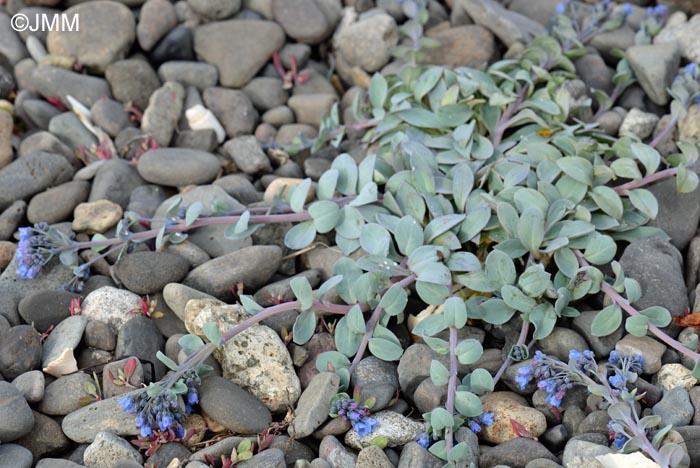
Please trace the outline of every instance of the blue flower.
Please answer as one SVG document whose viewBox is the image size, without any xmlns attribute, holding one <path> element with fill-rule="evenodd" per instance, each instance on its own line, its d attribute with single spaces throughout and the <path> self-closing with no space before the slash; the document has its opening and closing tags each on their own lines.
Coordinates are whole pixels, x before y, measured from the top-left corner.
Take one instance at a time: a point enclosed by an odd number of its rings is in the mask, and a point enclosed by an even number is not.
<svg viewBox="0 0 700 468">
<path fill-rule="evenodd" d="M 617 375 L 614 375 L 608 378 L 608 379 L 610 383 L 614 388 L 621 389 L 623 388 L 625 384 L 624 380 L 621 376 Z"/>
<path fill-rule="evenodd" d="M 632 7 L 629 3 L 625 3 L 623 6 L 622 10 L 624 15 L 627 16 L 631 14 L 632 12 Z"/>
<path fill-rule="evenodd" d="M 475 420 L 471 420 L 468 422 L 468 426 L 471 431 L 475 433 L 479 433 L 481 430 L 481 425 L 476 422 Z"/>
<path fill-rule="evenodd" d="M 664 16 L 667 14 L 668 10 L 667 6 L 663 5 L 658 5 L 655 7 L 653 7 L 654 11 L 654 15 L 655 14 L 658 16 Z"/>
<path fill-rule="evenodd" d="M 620 450 L 623 448 L 627 441 L 627 437 L 623 434 L 616 433 L 614 437 L 614 444 L 617 449 Z"/>
<path fill-rule="evenodd" d="M 697 68 L 697 64 L 695 63 L 689 63 L 689 64 L 685 66 L 684 71 L 687 74 L 695 76 Z"/>
<path fill-rule="evenodd" d="M 533 378 L 534 372 L 533 366 L 529 365 L 530 366 L 524 366 L 518 369 L 518 372 L 515 378 L 516 384 L 517 382 L 522 390 L 524 390 Z"/>
<path fill-rule="evenodd" d="M 556 9 L 557 14 L 561 15 L 565 13 L 567 8 L 567 3 L 569 2 L 561 2 L 557 4 Z"/>
<path fill-rule="evenodd" d="M 417 443 L 422 447 L 426 449 L 427 449 L 430 443 L 430 441 L 428 433 L 424 431 L 422 431 L 418 436 L 416 440 Z"/>
<path fill-rule="evenodd" d="M 614 350 L 612 351 L 611 352 L 608 361 L 611 363 L 619 363 L 620 361 L 621 356 L 619 352 Z"/>
<path fill-rule="evenodd" d="M 482 423 L 487 426 L 491 426 L 493 424 L 494 420 L 494 414 L 489 412 L 485 413 L 483 413 L 480 418 Z"/>
<path fill-rule="evenodd" d="M 198 397 L 198 393 L 195 391 L 190 391 L 188 394 L 187 401 L 189 405 L 193 405 L 198 403 L 199 402 Z"/>
<path fill-rule="evenodd" d="M 376 420 L 372 418 L 367 417 L 353 423 L 353 427 L 359 436 L 362 437 L 373 432 L 377 425 L 378 424 Z"/>
<path fill-rule="evenodd" d="M 126 412 L 132 412 L 134 409 L 134 403 L 133 399 L 129 396 L 127 395 L 118 400 L 119 403 L 123 408 Z"/>
<path fill-rule="evenodd" d="M 140 435 L 145 438 L 153 435 L 153 432 L 151 427 L 147 425 L 143 425 L 141 428 Z"/>
</svg>

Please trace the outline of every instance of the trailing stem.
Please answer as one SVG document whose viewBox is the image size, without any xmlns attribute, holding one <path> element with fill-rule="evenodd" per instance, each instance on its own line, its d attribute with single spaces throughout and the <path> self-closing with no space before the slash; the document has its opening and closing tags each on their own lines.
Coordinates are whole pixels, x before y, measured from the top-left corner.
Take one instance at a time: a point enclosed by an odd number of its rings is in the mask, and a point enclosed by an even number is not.
<svg viewBox="0 0 700 468">
<path fill-rule="evenodd" d="M 446 406 L 446 410 L 450 415 L 454 415 L 454 403 L 458 377 L 458 364 L 456 352 L 458 337 L 457 327 L 451 325 L 449 328 L 449 369 L 450 375 L 448 383 Z M 453 428 L 448 426 L 445 430 L 446 451 L 449 460 L 449 455 L 453 447 Z"/>
<path fill-rule="evenodd" d="M 525 319 L 524 318 L 523 322 L 518 340 L 517 341 L 516 346 L 524 345 L 526 341 L 529 330 L 530 324 L 529 320 Z M 494 377 L 494 385 L 498 382 L 504 373 L 507 368 L 513 363 L 513 359 L 509 355 L 499 369 Z M 531 347 L 534 343 L 534 339 L 533 342 L 527 347 Z"/>
<path fill-rule="evenodd" d="M 675 114 L 671 120 L 663 129 L 648 145 L 654 149 L 670 132 L 674 130 L 678 122 L 678 118 Z"/>
<path fill-rule="evenodd" d="M 511 117 L 520 109 L 527 95 L 529 88 L 529 84 L 523 84 L 518 92 L 516 99 L 504 112 L 497 123 L 493 137 L 493 146 L 495 147 L 499 146 L 503 138 L 505 132 L 509 126 Z"/>
<path fill-rule="evenodd" d="M 691 350 L 679 342 L 651 323 L 647 323 L 646 326 L 649 331 L 659 339 L 674 349 L 692 359 L 694 363 L 700 362 L 700 354 Z M 601 290 L 617 305 L 631 316 L 638 316 L 642 315 L 639 311 L 630 304 L 627 299 L 623 297 L 609 284 L 603 280 L 600 286 Z M 589 264 L 585 259 L 580 251 L 575 251 L 580 266 L 589 266 Z"/>
</svg>

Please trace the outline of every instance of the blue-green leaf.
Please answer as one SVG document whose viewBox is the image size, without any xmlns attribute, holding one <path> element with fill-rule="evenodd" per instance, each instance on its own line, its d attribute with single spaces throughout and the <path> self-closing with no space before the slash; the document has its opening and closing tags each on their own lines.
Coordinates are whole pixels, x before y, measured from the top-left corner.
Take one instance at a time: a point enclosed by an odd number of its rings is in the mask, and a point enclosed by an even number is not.
<svg viewBox="0 0 700 468">
<path fill-rule="evenodd" d="M 645 336 L 647 332 L 647 325 L 649 322 L 649 318 L 643 315 L 635 316 L 628 317 L 625 323 L 625 329 L 631 334 L 636 336 L 641 337 Z"/>
<path fill-rule="evenodd" d="M 396 284 L 394 284 L 385 292 L 380 301 L 379 306 L 383 308 L 386 313 L 391 316 L 395 316 L 401 314 L 405 309 L 408 299 L 408 295 L 404 288 Z"/>
<path fill-rule="evenodd" d="M 222 337 L 218 327 L 216 323 L 212 322 L 206 322 L 203 326 L 203 331 L 208 340 L 212 343 L 218 348 L 222 345 Z"/>
<path fill-rule="evenodd" d="M 449 372 L 443 364 L 436 360 L 432 360 L 430 367 L 430 375 L 431 379 L 435 385 L 439 386 L 446 385 L 449 379 Z"/>
<path fill-rule="evenodd" d="M 291 280 L 290 283 L 291 288 L 297 298 L 301 303 L 301 309 L 304 310 L 310 309 L 313 304 L 313 292 L 310 283 L 306 277 L 300 276 L 302 277 L 296 277 Z"/>
<path fill-rule="evenodd" d="M 293 337 L 295 344 L 302 345 L 309 341 L 314 334 L 316 327 L 316 316 L 313 310 L 304 310 L 297 318 L 293 327 Z"/>
<path fill-rule="evenodd" d="M 292 210 L 296 213 L 301 213 L 304 209 L 304 205 L 311 187 L 311 179 L 306 178 L 298 186 L 291 187 L 289 200 L 289 204 Z"/>
<path fill-rule="evenodd" d="M 298 250 L 309 246 L 313 241 L 316 235 L 316 230 L 313 221 L 306 221 L 292 227 L 286 234 L 284 242 L 287 247 L 293 250 Z"/>
<path fill-rule="evenodd" d="M 187 208 L 186 212 L 185 221 L 185 225 L 188 226 L 192 225 L 197 219 L 203 210 L 205 206 L 200 202 L 195 202 Z"/>
<path fill-rule="evenodd" d="M 538 251 L 544 239 L 544 213 L 538 208 L 532 207 L 526 209 L 522 214 L 518 222 L 517 229 L 518 237 L 521 242 L 530 252 L 534 253 Z"/>
<path fill-rule="evenodd" d="M 615 304 L 610 305 L 604 308 L 604 309 L 597 313 L 591 324 L 591 335 L 599 337 L 608 336 L 617 330 L 620 326 L 622 322 L 622 310 Z"/>
<path fill-rule="evenodd" d="M 331 201 L 322 200 L 314 203 L 309 206 L 308 211 L 313 220 L 314 226 L 317 232 L 321 233 L 325 233 L 329 232 L 335 228 L 341 218 L 341 214 L 340 209 L 337 204 Z"/>
</svg>

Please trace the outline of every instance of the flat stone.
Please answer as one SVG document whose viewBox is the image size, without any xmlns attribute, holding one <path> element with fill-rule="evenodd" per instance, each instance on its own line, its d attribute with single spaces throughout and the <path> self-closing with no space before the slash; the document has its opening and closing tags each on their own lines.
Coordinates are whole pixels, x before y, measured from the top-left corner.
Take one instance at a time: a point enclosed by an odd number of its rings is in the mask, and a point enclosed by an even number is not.
<svg viewBox="0 0 700 468">
<path fill-rule="evenodd" d="M 180 83 L 174 82 L 166 82 L 163 86 L 158 89 L 151 95 L 148 105 L 143 114 L 141 127 L 144 132 L 152 135 L 161 147 L 167 147 L 172 139 L 178 122 L 183 111 L 183 105 L 185 94 L 185 89 Z"/>
<path fill-rule="evenodd" d="M 335 24 L 325 15 L 323 10 L 317 0 L 272 0 L 272 11 L 274 18 L 282 27 L 288 35 L 299 42 L 311 44 L 316 44 L 321 42 L 332 34 Z"/>
<path fill-rule="evenodd" d="M 70 447 L 70 442 L 61 431 L 60 424 L 52 418 L 37 412 L 33 410 L 34 421 L 34 425 L 31 432 L 16 441 L 17 444 L 21 445 L 31 451 L 34 459 L 38 460 L 50 455 L 60 453 L 66 450 Z"/>
<path fill-rule="evenodd" d="M 0 420 L 4 421 L 0 428 L 0 442 L 3 444 L 14 441 L 27 434 L 31 431 L 34 425 L 34 418 L 30 408 L 23 396 L 16 387 L 9 383 L 4 381 L 0 383 Z"/>
<path fill-rule="evenodd" d="M 272 172 L 272 167 L 269 159 L 254 136 L 242 136 L 230 140 L 224 144 L 223 149 L 241 171 L 247 174 L 265 173 Z"/>
<path fill-rule="evenodd" d="M 175 283 L 183 279 L 187 274 L 189 267 L 188 261 L 177 255 L 169 253 L 145 251 L 146 252 L 136 252 L 124 256 L 115 264 L 114 272 L 127 289 L 140 295 L 154 294 L 160 292 L 169 283 Z"/>
<path fill-rule="evenodd" d="M 677 74 L 680 61 L 680 49 L 676 43 L 666 43 L 668 44 L 639 45 L 628 48 L 625 52 L 625 57 L 643 89 L 654 103 L 660 105 L 666 105 L 671 99 L 666 90 L 670 86 L 673 79 Z"/>
<path fill-rule="evenodd" d="M 284 43 L 284 33 L 281 27 L 271 21 L 245 20 L 230 20 L 211 23 L 197 27 L 194 32 L 194 48 L 197 54 L 205 61 L 217 66 L 221 85 L 226 87 L 239 88 L 244 86 L 272 56 L 273 51 L 280 49 Z M 236 48 L 231 48 L 230 44 L 236 44 Z"/>
<path fill-rule="evenodd" d="M 14 161 L 0 170 L 0 210 L 6 209 L 17 200 L 25 199 L 52 186 L 59 185 L 70 180 L 74 171 L 69 162 L 61 155 L 39 152 L 35 152 Z"/>
<path fill-rule="evenodd" d="M 115 62 L 108 66 L 105 72 L 105 76 L 109 84 L 115 99 L 125 104 L 132 102 L 141 110 L 145 110 L 148 105 L 150 97 L 156 89 L 160 87 L 161 83 L 156 73 L 147 61 L 139 59 L 128 59 Z"/>
<path fill-rule="evenodd" d="M 86 318 L 80 315 L 76 315 L 67 318 L 58 324 L 45 341 L 43 347 L 43 361 L 42 366 L 44 372 L 53 376 L 58 377 L 76 372 L 78 370 L 76 361 L 74 355 L 74 351 L 81 341 L 87 322 Z"/>
<path fill-rule="evenodd" d="M 663 427 L 669 424 L 675 426 L 685 426 L 690 424 L 694 413 L 694 409 L 687 390 L 682 387 L 675 387 L 665 393 L 661 401 L 656 404 L 652 409 L 652 413 L 662 418 L 660 426 Z"/>
<path fill-rule="evenodd" d="M 258 119 L 258 113 L 248 95 L 242 91 L 218 87 L 212 87 L 204 90 L 202 96 L 205 105 L 215 116 L 224 128 L 226 135 L 230 138 L 252 134 Z"/>
<path fill-rule="evenodd" d="M 21 446 L 22 445 L 3 443 L 5 444 L 0 445 L 0 468 L 31 468 L 33 464 L 33 455 L 29 450 Z"/>
<path fill-rule="evenodd" d="M 129 8 L 117 2 L 101 0 L 87 4 L 80 4 L 67 9 L 62 14 L 68 18 L 79 17 L 80 21 L 79 30 L 73 31 L 52 29 L 47 36 L 47 50 L 52 54 L 75 57 L 79 63 L 98 72 L 104 72 L 107 66 L 114 61 L 123 59 L 133 43 L 136 35 L 136 26 L 134 17 Z"/>
<path fill-rule="evenodd" d="M 441 47 L 433 49 L 426 49 L 424 63 L 445 66 L 452 68 L 461 67 L 482 68 L 491 62 L 497 55 L 496 42 L 492 33 L 481 25 L 465 25 L 427 34 L 441 43 Z"/>
<path fill-rule="evenodd" d="M 327 419 L 331 400 L 338 392 L 339 378 L 336 373 L 323 372 L 313 377 L 311 381 L 300 397 L 295 410 L 295 417 L 288 429 L 290 436 L 296 439 L 304 438 L 310 435 Z"/>
<path fill-rule="evenodd" d="M 235 434 L 254 434 L 263 431 L 270 424 L 272 417 L 269 409 L 250 393 L 231 381 L 217 376 L 210 376 L 204 380 L 199 388 L 201 409 L 212 419 Z"/>
<path fill-rule="evenodd" d="M 37 407 L 37 410 L 47 415 L 56 416 L 64 416 L 84 406 L 86 400 L 93 398 L 86 392 L 85 384 L 91 384 L 96 386 L 95 382 L 91 376 L 83 372 L 77 372 L 57 378 L 46 386 L 44 398 Z"/>
<path fill-rule="evenodd" d="M 135 436 L 139 434 L 139 430 L 135 424 L 135 417 L 125 411 L 119 402 L 120 396 L 95 402 L 72 412 L 65 417 L 62 422 L 62 430 L 67 437 L 78 443 L 91 443 L 99 432 L 106 431 L 121 436 Z M 130 394 L 138 393 L 143 390 L 136 390 Z"/>
<path fill-rule="evenodd" d="M 102 373 L 102 388 L 103 398 L 109 398 L 131 392 L 133 387 L 139 388 L 144 382 L 144 370 L 140 361 L 135 357 L 130 357 L 120 360 L 111 362 L 104 366 Z M 113 383 L 110 378 L 110 374 L 116 378 L 119 376 L 119 371 L 126 373 L 126 367 L 132 362 L 133 370 L 131 376 L 128 380 L 120 385 Z M 124 383 L 131 385 L 132 387 L 127 386 Z M 94 324 L 99 322 L 90 322 Z"/>
<path fill-rule="evenodd" d="M 206 183 L 212 181 L 220 170 L 219 160 L 209 153 L 197 150 L 177 148 L 162 148 L 149 151 L 139 158 L 138 167 L 139 174 L 146 180 L 153 183 L 174 187 Z"/>
<path fill-rule="evenodd" d="M 24 373 L 38 368 L 41 364 L 42 350 L 40 335 L 34 328 L 29 325 L 18 325 L 6 331 L 0 337 L 0 372 L 6 379 L 13 379 Z"/>
<path fill-rule="evenodd" d="M 122 219 L 123 213 L 121 206 L 108 200 L 99 200 L 99 201 L 80 203 L 74 210 L 73 221 L 70 227 L 76 232 L 85 232 L 89 234 L 102 233 L 115 226 Z"/>
<path fill-rule="evenodd" d="M 218 70 L 215 66 L 210 64 L 192 61 L 170 61 L 161 65 L 158 70 L 158 74 L 162 81 L 166 82 L 169 81 L 177 82 L 186 87 L 193 86 L 201 90 L 211 87 L 216 86 L 218 79 Z"/>
<path fill-rule="evenodd" d="M 139 187 L 144 185 L 145 181 L 139 175 L 135 167 L 128 162 L 120 159 L 112 159 L 103 162 L 97 170 L 92 185 L 88 201 L 93 202 L 101 200 L 108 200 L 117 204 L 126 210 L 131 194 Z"/>
<path fill-rule="evenodd" d="M 30 223 L 35 224 L 41 222 L 52 224 L 68 220 L 71 216 L 76 206 L 81 203 L 87 201 L 90 190 L 90 183 L 85 181 L 75 180 L 47 190 L 36 195 L 32 198 L 28 206 L 27 213 L 27 217 Z"/>
</svg>

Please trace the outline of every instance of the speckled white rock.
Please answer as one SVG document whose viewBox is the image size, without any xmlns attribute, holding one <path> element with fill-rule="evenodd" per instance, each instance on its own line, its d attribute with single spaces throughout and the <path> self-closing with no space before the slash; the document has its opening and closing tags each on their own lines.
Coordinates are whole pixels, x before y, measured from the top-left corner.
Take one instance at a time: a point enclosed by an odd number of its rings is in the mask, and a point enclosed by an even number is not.
<svg viewBox="0 0 700 468">
<path fill-rule="evenodd" d="M 275 331 L 265 325 L 254 325 L 227 342 L 221 350 L 217 350 L 214 355 L 221 365 L 224 377 L 239 385 L 251 393 L 273 412 L 283 412 L 297 401 L 301 393 L 301 387 L 290 354 L 282 341 Z M 218 305 L 209 300 L 190 300 L 185 307 L 186 323 L 189 331 L 201 335 L 204 322 L 217 322 L 222 335 L 249 317 L 242 307 L 237 305 Z"/>
<path fill-rule="evenodd" d="M 133 460 L 139 463 L 143 463 L 143 459 L 140 453 L 130 444 L 125 440 L 109 432 L 99 432 L 90 446 L 87 447 L 84 454 L 84 462 L 86 467 L 91 468 L 111 468 L 117 461 L 126 460 Z"/>
<path fill-rule="evenodd" d="M 688 390 L 695 386 L 699 381 L 692 376 L 692 371 L 681 364 L 674 363 L 663 365 L 653 379 L 653 383 L 667 391 L 677 387 L 682 387 Z"/>
<path fill-rule="evenodd" d="M 620 127 L 619 132 L 619 136 L 630 135 L 635 135 L 642 139 L 646 138 L 651 135 L 659 119 L 659 118 L 656 114 L 644 112 L 636 108 L 632 108 L 626 115 Z"/>
<path fill-rule="evenodd" d="M 386 437 L 388 447 L 402 446 L 412 441 L 415 441 L 419 433 L 424 430 L 424 425 L 393 411 L 382 411 L 372 415 L 372 416 L 378 423 L 377 427 L 373 432 L 362 437 L 360 437 L 354 429 L 347 432 L 344 440 L 345 444 L 355 449 L 359 450 L 368 445 L 373 438 L 380 436 Z"/>
<path fill-rule="evenodd" d="M 43 346 L 43 356 L 42 367 L 44 372 L 55 377 L 70 374 L 78 370 L 76 360 L 73 353 L 74 350 L 79 344 L 88 321 L 86 318 L 80 315 L 76 315 L 68 317 L 59 323 L 49 335 Z"/>
<path fill-rule="evenodd" d="M 140 309 L 142 299 L 137 295 L 129 291 L 108 286 L 104 286 L 94 291 L 87 295 L 82 303 L 82 316 L 90 320 L 96 320 L 109 324 L 113 332 L 117 333 L 121 328 L 133 315 L 129 315 L 129 312 L 135 309 Z"/>
</svg>

